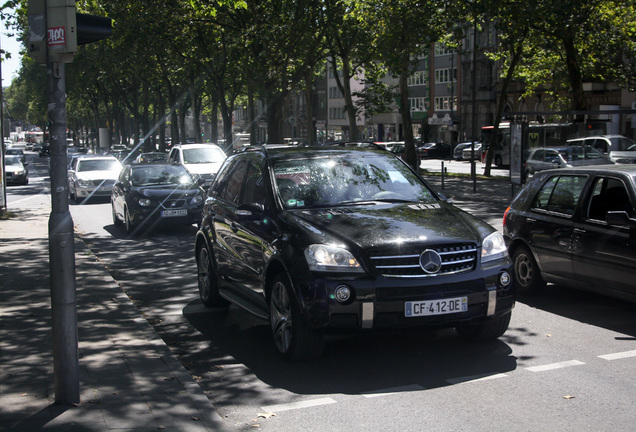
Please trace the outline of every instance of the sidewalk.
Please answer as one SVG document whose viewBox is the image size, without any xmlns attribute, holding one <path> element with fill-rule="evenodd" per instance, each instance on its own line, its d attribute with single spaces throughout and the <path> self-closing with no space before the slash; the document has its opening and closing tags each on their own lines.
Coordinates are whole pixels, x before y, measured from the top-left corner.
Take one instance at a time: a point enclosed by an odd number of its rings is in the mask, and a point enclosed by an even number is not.
<svg viewBox="0 0 636 432">
<path fill-rule="evenodd" d="M 50 195 L 25 195 L 8 206 L 13 217 L 0 222 L 0 431 L 32 431 L 45 430 L 66 431 L 155 430 L 186 431 L 214 431 L 229 430 L 199 386 L 183 367 L 102 265 L 79 239 L 75 241 L 80 394 L 81 401 L 78 406 L 55 405 L 48 246 L 48 220 L 50 212 Z"/>
</svg>

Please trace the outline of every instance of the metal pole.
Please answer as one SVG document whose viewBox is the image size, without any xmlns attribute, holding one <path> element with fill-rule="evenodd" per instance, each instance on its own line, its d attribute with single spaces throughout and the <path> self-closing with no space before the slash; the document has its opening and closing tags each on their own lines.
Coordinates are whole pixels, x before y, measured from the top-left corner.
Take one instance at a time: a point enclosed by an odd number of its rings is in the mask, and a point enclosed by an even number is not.
<svg viewBox="0 0 636 432">
<path fill-rule="evenodd" d="M 73 224 L 69 209 L 66 136 L 66 96 L 65 67 L 64 63 L 47 61 L 48 114 L 49 118 L 51 199 L 52 209 L 49 220 L 49 245 L 53 346 L 55 393 L 55 403 L 69 405 L 79 403 L 79 362 L 76 299 L 74 243 Z"/>
<path fill-rule="evenodd" d="M 477 27 L 477 15 L 475 11 L 474 17 L 473 34 L 473 53 L 472 60 L 473 68 L 471 73 L 472 77 L 472 132 L 471 155 L 471 175 L 473 183 L 473 192 L 476 193 L 476 179 L 475 146 L 475 138 L 477 125 L 476 100 L 476 49 Z"/>
<path fill-rule="evenodd" d="M 2 155 L 0 155 L 0 162 L 2 166 L 0 170 L 0 175 L 4 176 L 0 180 L 2 184 L 2 189 L 0 192 L 2 195 L 0 210 L 0 215 L 4 216 L 7 212 L 8 207 L 6 201 L 6 188 L 5 175 L 4 154 L 5 150 L 4 141 L 4 111 L 3 107 L 4 103 L 3 97 L 2 78 L 2 73 L 1 60 L 0 63 L 0 128 L 2 131 L 2 144 L 0 144 L 0 152 L 2 152 Z M 0 57 L 5 53 L 0 46 Z"/>
</svg>

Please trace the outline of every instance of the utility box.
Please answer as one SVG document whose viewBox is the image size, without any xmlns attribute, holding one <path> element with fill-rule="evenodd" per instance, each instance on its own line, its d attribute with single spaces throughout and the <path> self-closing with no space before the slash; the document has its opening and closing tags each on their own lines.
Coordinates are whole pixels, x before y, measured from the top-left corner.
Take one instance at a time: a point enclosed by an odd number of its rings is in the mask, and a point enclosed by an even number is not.
<svg viewBox="0 0 636 432">
<path fill-rule="evenodd" d="M 46 65 L 47 61 L 68 63 L 72 62 L 73 57 L 77 50 L 77 33 L 75 0 L 29 0 L 28 9 L 28 53 L 38 64 Z"/>
</svg>

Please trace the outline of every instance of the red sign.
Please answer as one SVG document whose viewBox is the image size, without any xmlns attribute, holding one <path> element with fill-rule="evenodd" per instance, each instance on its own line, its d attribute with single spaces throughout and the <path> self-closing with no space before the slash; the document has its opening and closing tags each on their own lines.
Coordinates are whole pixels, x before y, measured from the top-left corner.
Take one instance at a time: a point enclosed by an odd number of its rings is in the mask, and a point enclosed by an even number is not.
<svg viewBox="0 0 636 432">
<path fill-rule="evenodd" d="M 47 43 L 48 46 L 56 46 L 65 45 L 66 43 L 65 31 L 65 27 L 60 27 L 48 28 L 48 32 Z"/>
</svg>

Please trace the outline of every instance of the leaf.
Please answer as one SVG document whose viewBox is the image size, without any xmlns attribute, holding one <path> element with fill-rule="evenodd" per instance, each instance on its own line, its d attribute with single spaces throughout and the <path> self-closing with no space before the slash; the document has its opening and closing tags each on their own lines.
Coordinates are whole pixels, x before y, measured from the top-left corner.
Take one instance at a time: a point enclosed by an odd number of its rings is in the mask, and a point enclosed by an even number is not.
<svg viewBox="0 0 636 432">
<path fill-rule="evenodd" d="M 567 395 L 562 397 L 565 399 L 574 399 L 575 397 L 576 396 Z"/>
<path fill-rule="evenodd" d="M 274 413 L 259 413 L 258 416 L 259 418 L 263 418 L 267 419 L 271 417 L 276 416 L 276 414 Z"/>
</svg>

